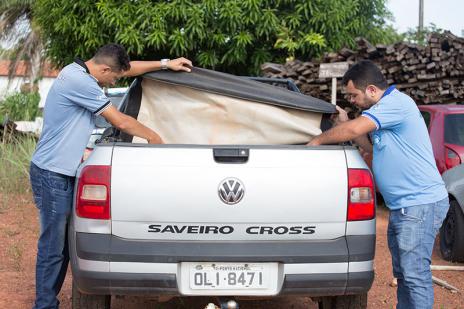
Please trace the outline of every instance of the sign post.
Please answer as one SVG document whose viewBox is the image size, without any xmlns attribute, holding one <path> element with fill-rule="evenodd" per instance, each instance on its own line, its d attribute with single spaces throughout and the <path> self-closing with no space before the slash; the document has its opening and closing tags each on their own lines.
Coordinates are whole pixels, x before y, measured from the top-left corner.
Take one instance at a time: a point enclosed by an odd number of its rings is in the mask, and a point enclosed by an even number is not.
<svg viewBox="0 0 464 309">
<path fill-rule="evenodd" d="M 337 81 L 337 77 L 343 77 L 343 76 L 348 69 L 349 65 L 348 66 L 348 62 L 338 62 L 334 63 L 324 63 L 320 64 L 319 73 L 319 78 L 332 78 L 332 92 L 331 101 L 333 105 L 336 105 Z"/>
</svg>

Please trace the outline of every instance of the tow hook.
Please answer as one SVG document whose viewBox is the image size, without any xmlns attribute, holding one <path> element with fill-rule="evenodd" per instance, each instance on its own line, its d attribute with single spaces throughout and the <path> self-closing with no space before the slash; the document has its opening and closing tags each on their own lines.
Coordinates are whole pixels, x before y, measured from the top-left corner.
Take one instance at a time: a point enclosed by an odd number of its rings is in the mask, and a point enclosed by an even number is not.
<svg viewBox="0 0 464 309">
<path fill-rule="evenodd" d="M 221 299 L 220 303 L 220 307 L 219 307 L 212 303 L 210 303 L 204 308 L 207 309 L 239 309 L 239 307 L 238 303 L 234 300 L 222 301 Z"/>
<path fill-rule="evenodd" d="M 239 307 L 238 303 L 234 300 L 229 300 L 225 302 L 221 302 L 221 306 L 220 309 L 239 309 Z"/>
</svg>

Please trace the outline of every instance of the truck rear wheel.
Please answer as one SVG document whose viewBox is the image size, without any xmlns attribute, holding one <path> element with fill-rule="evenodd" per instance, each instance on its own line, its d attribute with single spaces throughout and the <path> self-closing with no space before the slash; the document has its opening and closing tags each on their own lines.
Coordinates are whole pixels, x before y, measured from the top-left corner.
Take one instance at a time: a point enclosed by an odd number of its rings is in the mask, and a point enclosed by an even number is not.
<svg viewBox="0 0 464 309">
<path fill-rule="evenodd" d="M 450 200 L 450 207 L 447 215 L 440 230 L 440 250 L 443 257 L 446 260 L 454 262 L 464 262 L 464 214 L 461 209 L 459 205 L 456 200 Z"/>
<path fill-rule="evenodd" d="M 351 295 L 334 296 L 326 297 L 322 297 L 319 302 L 319 309 L 363 309 L 367 308 L 367 293 L 363 293 L 365 294 Z"/>
<path fill-rule="evenodd" d="M 78 289 L 74 281 L 73 280 L 72 289 L 72 309 L 110 309 L 111 295 L 93 295 L 81 293 Z"/>
</svg>

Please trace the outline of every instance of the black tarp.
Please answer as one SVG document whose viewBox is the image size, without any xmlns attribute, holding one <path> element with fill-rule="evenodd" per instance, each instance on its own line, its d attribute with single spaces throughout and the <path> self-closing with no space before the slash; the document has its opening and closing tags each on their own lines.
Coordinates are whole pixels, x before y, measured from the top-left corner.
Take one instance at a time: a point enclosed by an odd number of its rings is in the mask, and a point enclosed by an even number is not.
<svg viewBox="0 0 464 309">
<path fill-rule="evenodd" d="M 247 78 L 201 68 L 193 68 L 191 73 L 183 72 L 177 72 L 166 70 L 157 71 L 144 74 L 142 77 L 191 88 L 204 91 L 256 102 L 297 109 L 329 114 L 335 113 L 336 109 L 334 105 L 316 98 L 279 87 L 248 79 Z"/>
</svg>

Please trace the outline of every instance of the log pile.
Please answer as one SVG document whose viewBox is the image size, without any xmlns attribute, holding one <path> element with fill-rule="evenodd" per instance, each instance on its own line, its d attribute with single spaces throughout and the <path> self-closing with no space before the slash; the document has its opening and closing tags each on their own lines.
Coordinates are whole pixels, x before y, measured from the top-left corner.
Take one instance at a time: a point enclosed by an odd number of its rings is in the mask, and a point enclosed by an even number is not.
<svg viewBox="0 0 464 309">
<path fill-rule="evenodd" d="M 419 104 L 443 104 L 459 102 L 464 102 L 464 38 L 457 37 L 449 32 L 441 34 L 434 33 L 429 37 L 427 46 L 422 46 L 403 42 L 390 45 L 373 45 L 363 38 L 358 38 L 356 50 L 351 50 L 343 47 L 338 53 L 327 53 L 320 59 L 305 62 L 297 60 L 282 65 L 270 63 L 264 64 L 262 68 L 265 77 L 274 77 L 293 79 L 302 92 L 330 102 L 331 90 L 331 78 L 319 79 L 318 76 L 320 63 L 345 62 L 351 64 L 363 59 L 370 59 L 379 66 L 390 84 L 395 84 L 397 88 L 408 94 Z M 337 87 L 337 104 L 346 105 L 340 78 Z"/>
</svg>

